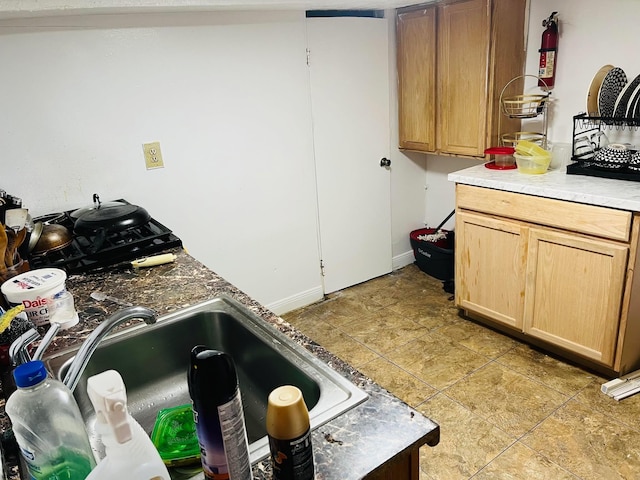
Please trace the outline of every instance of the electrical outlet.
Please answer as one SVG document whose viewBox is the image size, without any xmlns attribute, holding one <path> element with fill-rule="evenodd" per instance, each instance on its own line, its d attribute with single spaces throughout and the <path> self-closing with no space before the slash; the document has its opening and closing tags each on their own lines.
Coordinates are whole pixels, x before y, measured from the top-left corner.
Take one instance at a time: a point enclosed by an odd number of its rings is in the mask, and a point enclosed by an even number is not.
<svg viewBox="0 0 640 480">
<path fill-rule="evenodd" d="M 149 169 L 163 168 L 164 166 L 160 148 L 160 142 L 149 143 L 143 144 L 143 148 L 145 160 L 146 168 Z"/>
</svg>

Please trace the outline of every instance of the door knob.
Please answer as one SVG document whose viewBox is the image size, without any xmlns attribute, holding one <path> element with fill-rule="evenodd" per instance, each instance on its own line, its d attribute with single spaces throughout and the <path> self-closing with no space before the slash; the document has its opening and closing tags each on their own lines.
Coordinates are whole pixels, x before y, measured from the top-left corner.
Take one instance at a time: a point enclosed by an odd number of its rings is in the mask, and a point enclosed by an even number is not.
<svg viewBox="0 0 640 480">
<path fill-rule="evenodd" d="M 387 158 L 382 158 L 380 161 L 380 166 L 383 167 L 389 167 L 391 164 L 391 160 Z"/>
</svg>

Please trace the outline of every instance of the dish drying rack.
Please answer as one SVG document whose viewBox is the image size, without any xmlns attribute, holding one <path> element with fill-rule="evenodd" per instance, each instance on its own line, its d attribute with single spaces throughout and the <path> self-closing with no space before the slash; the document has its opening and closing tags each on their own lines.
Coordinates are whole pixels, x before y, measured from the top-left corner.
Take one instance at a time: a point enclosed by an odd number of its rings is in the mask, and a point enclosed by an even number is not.
<svg viewBox="0 0 640 480">
<path fill-rule="evenodd" d="M 581 135 L 593 133 L 604 129 L 620 131 L 628 130 L 633 131 L 640 129 L 640 118 L 622 117 L 615 117 L 591 116 L 583 112 L 573 116 L 573 140 Z"/>
<path fill-rule="evenodd" d="M 571 159 L 573 163 L 567 166 L 567 174 L 583 175 L 634 181 L 640 181 L 640 173 L 631 171 L 624 169 L 611 171 L 600 169 L 591 165 L 590 161 L 576 158 L 575 153 L 575 145 L 576 139 L 582 136 L 589 136 L 597 132 L 605 130 L 623 132 L 623 131 L 636 132 L 640 129 L 640 118 L 595 116 L 583 112 L 573 116 L 572 154 Z"/>
<path fill-rule="evenodd" d="M 532 119 L 542 116 L 542 132 L 528 131 L 509 132 L 500 134 L 500 142 L 502 146 L 509 146 L 514 147 L 519 140 L 527 140 L 538 144 L 543 148 L 547 149 L 547 130 L 548 126 L 547 111 L 551 93 L 542 78 L 532 75 L 522 75 L 512 78 L 503 88 L 500 95 L 500 108 L 503 115 L 509 118 L 516 119 Z M 524 88 L 524 82 L 527 77 L 534 78 L 545 85 L 541 87 L 542 93 L 527 93 L 512 95 L 504 95 L 509 86 L 515 82 L 521 83 Z M 498 132 L 502 132 L 502 116 L 499 116 Z"/>
</svg>

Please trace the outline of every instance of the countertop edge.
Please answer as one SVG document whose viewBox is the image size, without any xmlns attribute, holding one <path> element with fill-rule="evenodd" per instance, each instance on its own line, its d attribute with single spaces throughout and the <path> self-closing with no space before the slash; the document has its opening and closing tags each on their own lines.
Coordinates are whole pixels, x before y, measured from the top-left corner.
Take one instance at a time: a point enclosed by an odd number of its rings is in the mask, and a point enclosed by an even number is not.
<svg viewBox="0 0 640 480">
<path fill-rule="evenodd" d="M 634 181 L 602 178 L 580 175 L 569 175 L 561 170 L 553 170 L 541 175 L 531 175 L 523 174 L 515 170 L 493 170 L 485 168 L 483 164 L 447 174 L 447 179 L 451 182 L 543 197 L 630 211 L 640 211 L 640 185 Z"/>
</svg>

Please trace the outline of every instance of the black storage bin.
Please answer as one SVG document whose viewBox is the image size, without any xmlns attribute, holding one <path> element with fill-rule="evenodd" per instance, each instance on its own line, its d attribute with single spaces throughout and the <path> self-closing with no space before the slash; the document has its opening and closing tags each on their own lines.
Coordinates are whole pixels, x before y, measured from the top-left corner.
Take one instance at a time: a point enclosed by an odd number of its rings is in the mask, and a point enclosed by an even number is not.
<svg viewBox="0 0 640 480">
<path fill-rule="evenodd" d="M 432 242 L 419 240 L 417 236 L 427 235 L 435 233 L 438 230 L 434 228 L 425 228 L 416 230 L 410 232 L 410 241 L 416 261 L 415 262 L 420 269 L 427 274 L 442 281 L 450 281 L 454 279 L 454 231 L 440 230 L 446 237 Z"/>
</svg>

